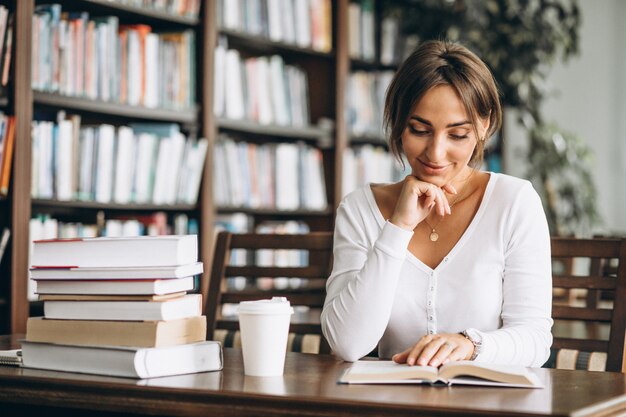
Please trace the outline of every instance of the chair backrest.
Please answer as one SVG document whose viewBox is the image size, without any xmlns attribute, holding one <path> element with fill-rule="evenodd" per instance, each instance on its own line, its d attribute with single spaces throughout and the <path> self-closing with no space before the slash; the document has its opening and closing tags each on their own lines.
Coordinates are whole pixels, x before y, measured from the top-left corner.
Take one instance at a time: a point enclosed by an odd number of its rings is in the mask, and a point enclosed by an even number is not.
<svg viewBox="0 0 626 417">
<path fill-rule="evenodd" d="M 580 297 L 554 297 L 552 316 L 555 321 L 554 329 L 553 358 L 559 368 L 559 362 L 566 367 L 626 372 L 625 344 L 626 330 L 626 239 L 615 239 L 595 238 L 591 239 L 559 238 L 554 237 L 552 241 L 553 277 L 553 288 L 579 292 Z"/>
<path fill-rule="evenodd" d="M 324 302 L 326 278 L 330 275 L 332 263 L 333 236 L 331 232 L 315 232 L 304 234 L 235 234 L 228 232 L 220 232 L 217 237 L 210 280 L 206 296 L 205 311 L 207 318 L 207 337 L 224 341 L 226 346 L 238 344 L 238 322 L 235 307 L 241 301 L 279 297 L 286 297 L 294 307 L 295 313 L 291 318 L 289 350 L 316 353 L 329 353 L 330 349 L 321 332 L 320 315 Z"/>
</svg>

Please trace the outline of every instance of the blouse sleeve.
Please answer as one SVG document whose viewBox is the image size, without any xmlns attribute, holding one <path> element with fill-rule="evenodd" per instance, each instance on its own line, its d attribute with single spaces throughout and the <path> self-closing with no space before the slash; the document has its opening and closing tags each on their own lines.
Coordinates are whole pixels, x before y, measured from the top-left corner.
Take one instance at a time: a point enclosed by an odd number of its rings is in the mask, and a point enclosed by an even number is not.
<svg viewBox="0 0 626 417">
<path fill-rule="evenodd" d="M 358 204 L 367 204 L 366 200 L 356 200 L 347 200 L 338 207 L 334 237 L 334 259 L 333 270 L 327 282 L 327 294 L 321 317 L 322 330 L 335 354 L 346 361 L 354 361 L 366 355 L 374 349 L 382 337 L 390 318 L 400 272 L 406 257 L 407 248 L 413 233 L 387 222 L 372 243 L 372 239 L 368 238 L 367 227 L 380 227 L 376 224 L 369 224 L 364 222 L 376 222 L 373 218 L 369 220 L 359 215 Z"/>
<path fill-rule="evenodd" d="M 548 358 L 552 341 L 551 327 L 553 322 L 551 318 L 552 286 L 550 237 L 547 223 L 540 199 L 530 183 L 526 182 L 524 187 L 517 194 L 515 202 L 511 207 L 504 236 L 505 266 L 503 281 L 503 303 L 501 316 L 502 326 L 498 330 L 483 332 L 473 329 L 482 338 L 482 349 L 476 360 L 482 362 L 513 364 L 528 366 L 542 366 Z"/>
</svg>

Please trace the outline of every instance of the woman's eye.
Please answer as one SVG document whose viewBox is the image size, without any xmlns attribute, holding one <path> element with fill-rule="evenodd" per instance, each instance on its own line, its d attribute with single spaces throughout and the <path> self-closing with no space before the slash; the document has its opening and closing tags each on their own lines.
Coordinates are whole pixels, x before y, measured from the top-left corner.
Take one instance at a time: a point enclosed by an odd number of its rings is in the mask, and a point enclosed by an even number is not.
<svg viewBox="0 0 626 417">
<path fill-rule="evenodd" d="M 450 138 L 451 137 L 456 140 L 460 140 L 468 138 L 468 135 L 466 134 L 461 135 L 455 134 L 450 134 Z"/>
<path fill-rule="evenodd" d="M 409 129 L 410 133 L 420 136 L 426 135 L 429 134 L 429 131 L 415 128 L 411 126 L 409 126 Z"/>
</svg>

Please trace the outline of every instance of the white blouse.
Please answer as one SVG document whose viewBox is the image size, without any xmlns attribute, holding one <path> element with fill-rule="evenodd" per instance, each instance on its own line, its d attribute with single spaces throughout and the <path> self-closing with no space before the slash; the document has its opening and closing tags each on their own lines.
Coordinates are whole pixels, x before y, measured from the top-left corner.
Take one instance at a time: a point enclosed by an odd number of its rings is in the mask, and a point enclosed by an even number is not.
<svg viewBox="0 0 626 417">
<path fill-rule="evenodd" d="M 530 182 L 502 174 L 490 173 L 490 178 L 478 211 L 459 241 L 435 269 L 431 269 L 407 250 L 413 233 L 394 225 L 383 218 L 369 185 L 357 190 L 345 197 L 338 209 L 334 237 L 334 266 L 327 283 L 327 295 L 321 317 L 323 332 L 335 354 L 347 361 L 354 361 L 366 355 L 378 345 L 379 357 L 387 358 L 412 346 L 425 334 L 455 333 L 474 328 L 482 339 L 482 350 L 476 361 L 540 367 L 547 360 L 552 340 L 551 298 L 552 294 L 550 240 L 547 223 L 540 199 Z"/>
</svg>

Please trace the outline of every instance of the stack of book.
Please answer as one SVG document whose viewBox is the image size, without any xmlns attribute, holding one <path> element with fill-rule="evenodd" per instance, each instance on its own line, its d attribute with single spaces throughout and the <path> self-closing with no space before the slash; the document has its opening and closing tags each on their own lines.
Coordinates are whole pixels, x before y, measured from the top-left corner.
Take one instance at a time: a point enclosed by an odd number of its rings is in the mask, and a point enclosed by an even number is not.
<svg viewBox="0 0 626 417">
<path fill-rule="evenodd" d="M 202 295 L 186 293 L 194 288 L 194 276 L 203 272 L 203 264 L 197 261 L 197 237 L 193 235 L 180 236 L 152 236 L 113 238 L 58 239 L 34 241 L 32 258 L 31 278 L 37 281 L 38 294 L 44 305 L 44 317 L 28 318 L 26 339 L 22 345 L 24 366 L 55 370 L 142 378 L 216 370 L 222 368 L 221 347 L 217 342 L 206 342 L 206 319 L 202 314 Z"/>
</svg>

